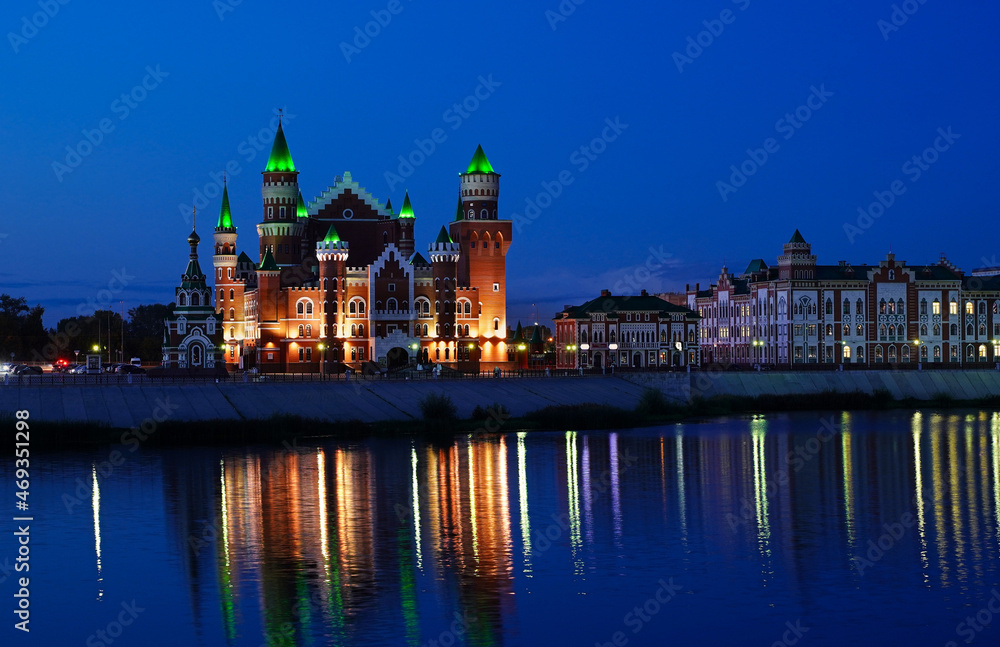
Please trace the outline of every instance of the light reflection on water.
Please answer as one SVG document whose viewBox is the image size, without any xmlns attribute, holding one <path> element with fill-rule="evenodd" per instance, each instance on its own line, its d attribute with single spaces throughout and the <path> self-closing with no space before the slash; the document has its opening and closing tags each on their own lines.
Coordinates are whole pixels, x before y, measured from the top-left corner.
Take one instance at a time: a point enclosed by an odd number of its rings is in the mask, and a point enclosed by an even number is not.
<svg viewBox="0 0 1000 647">
<path fill-rule="evenodd" d="M 1000 531 L 1000 419 L 997 413 L 917 414 L 834 414 L 837 433 L 825 434 L 818 415 L 760 416 L 623 432 L 514 433 L 435 439 L 298 442 L 292 452 L 266 448 L 145 452 L 128 467 L 161 484 L 161 493 L 132 489 L 127 471 L 102 480 L 89 458 L 65 456 L 51 458 L 51 524 L 72 548 L 81 518 L 61 510 L 57 501 L 81 469 L 92 482 L 90 543 L 89 577 L 39 583 L 36 598 L 87 589 L 92 600 L 73 611 L 75 619 L 40 630 L 60 644 L 84 640 L 120 599 L 157 600 L 130 631 L 131 644 L 290 645 L 449 644 L 460 637 L 471 645 L 605 644 L 620 630 L 632 645 L 660 644 L 667 638 L 708 645 L 779 641 L 786 623 L 802 619 L 811 645 L 836 645 L 862 641 L 891 625 L 895 644 L 944 644 L 967 613 L 983 606 L 997 584 Z M 678 581 L 684 591 L 635 632 L 627 614 L 652 596 L 660 578 Z M 54 529 L 37 549 L 55 569 L 71 570 L 88 547 L 64 551 Z M 165 536 L 167 558 L 148 560 L 149 543 L 132 542 L 135 536 Z M 125 561 L 145 561 L 145 573 L 120 568 Z M 985 635 L 983 642 L 1000 642 L 1000 627 Z"/>
</svg>

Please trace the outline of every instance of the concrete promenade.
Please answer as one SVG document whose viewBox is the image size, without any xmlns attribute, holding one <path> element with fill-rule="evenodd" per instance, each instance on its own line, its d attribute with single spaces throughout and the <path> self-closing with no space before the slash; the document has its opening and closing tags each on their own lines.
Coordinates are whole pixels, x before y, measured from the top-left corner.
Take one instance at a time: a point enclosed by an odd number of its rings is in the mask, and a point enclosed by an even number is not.
<svg viewBox="0 0 1000 647">
<path fill-rule="evenodd" d="M 685 404 L 695 397 L 774 395 L 887 390 L 896 398 L 930 399 L 944 393 L 958 400 L 1000 395 L 1000 373 L 993 371 L 854 371 L 850 372 L 826 372 L 626 373 L 614 376 L 407 381 L 307 382 L 298 383 L 150 384 L 87 386 L 0 386 L 0 411 L 7 414 L 27 408 L 32 420 L 103 423 L 118 428 L 134 428 L 150 417 L 175 421 L 265 419 L 279 413 L 329 421 L 358 420 L 366 422 L 420 418 L 419 401 L 428 393 L 445 392 L 456 402 L 459 417 L 471 417 L 473 408 L 500 402 L 516 417 L 547 406 L 598 403 L 633 409 L 646 388 L 658 388 L 672 401 Z"/>
</svg>

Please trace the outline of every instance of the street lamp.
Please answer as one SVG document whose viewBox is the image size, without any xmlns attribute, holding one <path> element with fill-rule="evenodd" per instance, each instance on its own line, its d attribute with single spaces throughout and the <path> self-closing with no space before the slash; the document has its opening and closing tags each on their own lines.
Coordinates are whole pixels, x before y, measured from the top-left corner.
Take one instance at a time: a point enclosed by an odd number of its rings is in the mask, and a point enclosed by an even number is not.
<svg viewBox="0 0 1000 647">
<path fill-rule="evenodd" d="M 318 343 L 318 348 L 321 354 L 321 361 L 320 374 L 322 379 L 324 374 L 326 358 L 325 357 L 326 346 L 322 343 Z"/>
</svg>

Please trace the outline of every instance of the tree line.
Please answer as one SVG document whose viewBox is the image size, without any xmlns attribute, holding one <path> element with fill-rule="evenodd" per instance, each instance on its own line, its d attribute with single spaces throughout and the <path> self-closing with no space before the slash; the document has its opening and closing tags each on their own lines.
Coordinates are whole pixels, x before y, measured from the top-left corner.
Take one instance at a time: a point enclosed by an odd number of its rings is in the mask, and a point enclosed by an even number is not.
<svg viewBox="0 0 1000 647">
<path fill-rule="evenodd" d="M 82 356 L 93 352 L 96 346 L 105 360 L 118 361 L 127 362 L 134 356 L 146 361 L 159 361 L 162 356 L 164 320 L 174 310 L 174 303 L 140 305 L 129 309 L 124 321 L 121 313 L 108 310 L 97 310 L 92 315 L 67 317 L 60 320 L 55 327 L 46 329 L 42 321 L 44 309 L 41 305 L 29 306 L 26 298 L 0 294 L 0 361 L 33 362 L 51 362 L 61 359 L 77 361 L 76 350 Z"/>
</svg>

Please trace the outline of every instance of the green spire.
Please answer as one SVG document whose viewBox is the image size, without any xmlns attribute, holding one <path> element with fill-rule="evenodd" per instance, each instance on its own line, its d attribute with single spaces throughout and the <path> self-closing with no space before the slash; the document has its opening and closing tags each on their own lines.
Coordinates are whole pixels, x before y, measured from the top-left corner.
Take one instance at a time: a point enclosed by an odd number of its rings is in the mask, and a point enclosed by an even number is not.
<svg viewBox="0 0 1000 647">
<path fill-rule="evenodd" d="M 789 243 L 807 243 L 797 228 L 792 237 L 789 241 Z"/>
<path fill-rule="evenodd" d="M 517 342 L 524 342 L 523 330 L 520 321 L 518 322 L 514 339 Z"/>
<path fill-rule="evenodd" d="M 409 260 L 409 264 L 414 265 L 430 265 L 419 253 L 414 253 Z"/>
<path fill-rule="evenodd" d="M 460 221 L 464 219 L 464 213 L 462 201 L 461 196 L 458 199 L 457 209 L 456 214 L 455 221 Z"/>
<path fill-rule="evenodd" d="M 435 243 L 440 243 L 449 244 L 453 243 L 453 242 L 444 226 L 442 226 Z"/>
<path fill-rule="evenodd" d="M 391 217 L 393 215 L 393 211 L 391 203 L 391 198 L 388 198 L 386 204 L 386 210 Z"/>
<path fill-rule="evenodd" d="M 467 174 L 480 173 L 495 173 L 480 144 L 479 145 L 466 172 Z"/>
<path fill-rule="evenodd" d="M 265 172 L 295 172 L 295 167 L 283 131 L 280 121 L 279 124 Z"/>
<path fill-rule="evenodd" d="M 338 233 L 333 223 L 332 222 L 323 241 L 323 242 L 328 243 L 333 243 L 340 242 L 340 238 Z"/>
<path fill-rule="evenodd" d="M 224 191 L 222 199 L 222 203 L 217 228 L 222 229 L 228 229 L 233 228 L 227 185 L 224 180 Z"/>
<path fill-rule="evenodd" d="M 267 249 L 261 262 L 259 269 L 259 271 L 280 271 L 280 269 L 277 265 L 269 249 Z"/>
<path fill-rule="evenodd" d="M 408 191 L 404 197 L 404 202 L 399 214 L 399 218 L 415 218 L 408 194 Z"/>
<path fill-rule="evenodd" d="M 534 327 L 532 335 L 529 344 L 535 345 L 539 345 L 543 343 L 540 331 L 541 328 L 537 323 Z"/>
<path fill-rule="evenodd" d="M 301 192 L 299 192 L 297 202 L 297 217 L 302 218 L 308 218 L 308 212 Z"/>
</svg>

